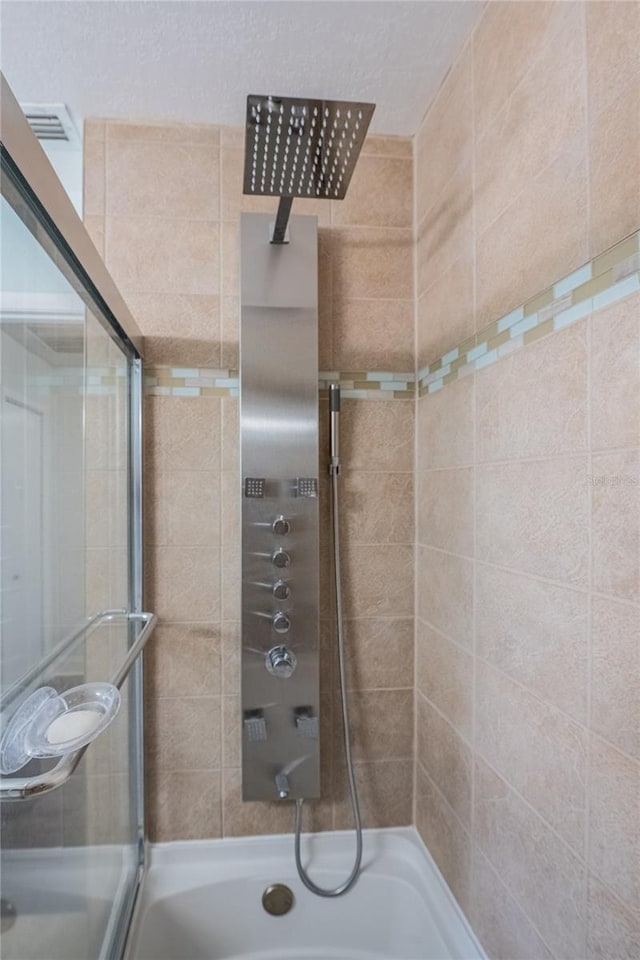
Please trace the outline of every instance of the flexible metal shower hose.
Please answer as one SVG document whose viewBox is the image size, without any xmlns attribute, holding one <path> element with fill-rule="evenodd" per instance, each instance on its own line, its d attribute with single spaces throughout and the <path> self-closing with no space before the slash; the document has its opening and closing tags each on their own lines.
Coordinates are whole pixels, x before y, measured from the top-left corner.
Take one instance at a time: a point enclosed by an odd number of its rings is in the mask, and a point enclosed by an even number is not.
<svg viewBox="0 0 640 960">
<path fill-rule="evenodd" d="M 321 888 L 310 879 L 301 862 L 301 842 L 303 799 L 296 800 L 295 827 L 295 858 L 298 874 L 305 887 L 318 896 L 327 897 L 337 897 L 346 893 L 353 887 L 359 875 L 362 858 L 362 828 L 357 789 L 351 753 L 347 699 L 342 600 L 342 584 L 340 556 L 339 527 L 339 469 L 337 464 L 332 461 L 331 471 L 332 493 L 332 510 L 336 612 L 340 688 L 345 755 L 349 787 L 356 837 L 356 855 L 353 868 L 348 878 L 340 885 L 332 889 Z"/>
</svg>

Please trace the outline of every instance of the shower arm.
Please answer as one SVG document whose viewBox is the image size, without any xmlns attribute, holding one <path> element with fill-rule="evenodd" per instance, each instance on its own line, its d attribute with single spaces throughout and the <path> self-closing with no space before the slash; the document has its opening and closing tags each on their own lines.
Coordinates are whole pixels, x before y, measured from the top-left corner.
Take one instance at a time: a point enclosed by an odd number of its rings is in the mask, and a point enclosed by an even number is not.
<svg viewBox="0 0 640 960">
<path fill-rule="evenodd" d="M 271 244 L 285 244 L 289 242 L 288 235 L 288 223 L 292 207 L 293 200 L 293 196 L 281 196 L 279 202 L 276 218 L 270 241 Z"/>
</svg>

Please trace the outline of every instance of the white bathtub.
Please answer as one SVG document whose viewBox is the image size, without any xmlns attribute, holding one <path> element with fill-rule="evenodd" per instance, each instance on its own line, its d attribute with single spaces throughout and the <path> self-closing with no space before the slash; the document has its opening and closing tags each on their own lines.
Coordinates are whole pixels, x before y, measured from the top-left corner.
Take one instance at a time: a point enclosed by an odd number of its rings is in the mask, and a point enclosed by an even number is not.
<svg viewBox="0 0 640 960">
<path fill-rule="evenodd" d="M 151 845 L 149 867 L 141 892 L 125 960 L 354 960 L 482 960 L 486 957 L 413 827 L 385 830 L 365 831 L 363 873 L 352 892 L 332 900 L 313 896 L 299 882 L 294 864 L 292 835 L 282 836 L 170 843 Z M 303 862 L 309 863 L 312 879 L 324 886 L 334 886 L 350 872 L 353 854 L 353 834 L 343 832 L 308 836 L 303 843 Z M 287 884 L 294 892 L 295 904 L 288 914 L 274 918 L 263 910 L 261 899 L 266 886 L 278 882 Z"/>
</svg>

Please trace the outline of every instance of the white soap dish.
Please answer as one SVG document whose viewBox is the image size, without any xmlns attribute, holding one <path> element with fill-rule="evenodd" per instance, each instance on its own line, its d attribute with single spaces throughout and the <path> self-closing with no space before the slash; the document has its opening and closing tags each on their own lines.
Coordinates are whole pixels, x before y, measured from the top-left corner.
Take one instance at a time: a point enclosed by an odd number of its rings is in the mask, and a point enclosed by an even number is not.
<svg viewBox="0 0 640 960">
<path fill-rule="evenodd" d="M 32 759 L 63 756 L 84 747 L 96 738 L 114 719 L 120 707 L 120 693 L 113 684 L 96 682 L 83 684 L 60 694 L 51 687 L 42 687 L 29 696 L 18 709 L 7 726 L 0 741 L 0 773 L 5 774 L 16 773 Z"/>
</svg>

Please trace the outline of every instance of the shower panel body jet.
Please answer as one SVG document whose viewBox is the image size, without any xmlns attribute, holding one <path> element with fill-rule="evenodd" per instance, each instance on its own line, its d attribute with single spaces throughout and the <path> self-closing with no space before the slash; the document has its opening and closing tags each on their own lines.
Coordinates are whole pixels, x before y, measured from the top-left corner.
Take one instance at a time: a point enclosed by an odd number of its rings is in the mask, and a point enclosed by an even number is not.
<svg viewBox="0 0 640 960">
<path fill-rule="evenodd" d="M 274 216 L 244 213 L 241 217 L 241 324 L 240 328 L 242 525 L 242 736 L 243 800 L 266 800 L 319 797 L 319 610 L 317 224 L 316 217 L 292 216 L 288 226 L 289 244 L 271 244 Z"/>
</svg>

